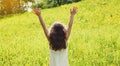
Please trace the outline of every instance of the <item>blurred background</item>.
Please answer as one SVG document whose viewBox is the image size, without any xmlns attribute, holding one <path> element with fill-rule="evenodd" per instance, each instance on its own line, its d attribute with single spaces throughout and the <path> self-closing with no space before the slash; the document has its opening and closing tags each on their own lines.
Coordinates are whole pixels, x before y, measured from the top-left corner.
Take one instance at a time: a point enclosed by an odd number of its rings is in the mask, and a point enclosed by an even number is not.
<svg viewBox="0 0 120 66">
<path fill-rule="evenodd" d="M 16 13 L 22 13 L 26 11 L 31 11 L 31 7 L 40 8 L 48 8 L 60 6 L 64 4 L 67 4 L 80 1 L 82 0 L 0 0 L 0 15 L 4 15 Z"/>
</svg>

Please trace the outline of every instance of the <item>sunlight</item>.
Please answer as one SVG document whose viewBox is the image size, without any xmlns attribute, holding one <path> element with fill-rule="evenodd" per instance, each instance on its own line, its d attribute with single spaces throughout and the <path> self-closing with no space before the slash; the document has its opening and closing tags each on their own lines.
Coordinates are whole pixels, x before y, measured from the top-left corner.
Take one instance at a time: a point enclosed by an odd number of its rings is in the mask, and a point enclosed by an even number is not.
<svg viewBox="0 0 120 66">
<path fill-rule="evenodd" d="M 25 4 L 24 3 L 25 11 L 29 12 L 33 11 L 32 10 L 31 6 L 33 5 L 32 2 L 27 2 L 29 3 Z"/>
</svg>

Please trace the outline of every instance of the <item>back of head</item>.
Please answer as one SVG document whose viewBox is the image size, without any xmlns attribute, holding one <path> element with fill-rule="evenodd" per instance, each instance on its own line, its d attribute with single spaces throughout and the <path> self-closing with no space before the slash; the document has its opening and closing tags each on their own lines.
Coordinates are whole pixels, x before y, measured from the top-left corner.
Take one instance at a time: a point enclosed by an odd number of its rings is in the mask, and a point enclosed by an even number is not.
<svg viewBox="0 0 120 66">
<path fill-rule="evenodd" d="M 55 22 L 51 28 L 50 33 L 49 37 L 50 35 L 49 40 L 50 38 L 50 45 L 51 49 L 56 50 L 54 51 L 64 49 L 66 48 L 66 32 L 64 31 L 65 27 L 60 23 L 57 22 L 56 24 Z"/>
</svg>

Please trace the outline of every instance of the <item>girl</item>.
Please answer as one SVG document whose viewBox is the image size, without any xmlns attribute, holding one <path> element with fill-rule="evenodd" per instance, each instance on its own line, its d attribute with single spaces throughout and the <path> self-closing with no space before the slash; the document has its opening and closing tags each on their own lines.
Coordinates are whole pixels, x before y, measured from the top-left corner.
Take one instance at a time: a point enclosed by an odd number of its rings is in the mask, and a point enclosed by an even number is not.
<svg viewBox="0 0 120 66">
<path fill-rule="evenodd" d="M 74 8 L 70 9 L 70 15 L 71 13 L 70 18 L 70 20 L 68 26 L 68 28 L 65 28 L 65 26 L 59 22 L 55 22 L 52 26 L 50 32 L 48 30 L 45 25 L 45 23 L 43 19 L 42 20 L 41 11 L 38 9 L 33 9 L 34 12 L 38 17 L 43 28 L 45 34 L 49 42 L 50 48 L 50 66 L 68 66 L 68 54 L 67 45 L 67 41 L 70 35 L 73 22 L 74 16 L 77 12 L 77 8 L 76 7 L 72 7 Z"/>
</svg>

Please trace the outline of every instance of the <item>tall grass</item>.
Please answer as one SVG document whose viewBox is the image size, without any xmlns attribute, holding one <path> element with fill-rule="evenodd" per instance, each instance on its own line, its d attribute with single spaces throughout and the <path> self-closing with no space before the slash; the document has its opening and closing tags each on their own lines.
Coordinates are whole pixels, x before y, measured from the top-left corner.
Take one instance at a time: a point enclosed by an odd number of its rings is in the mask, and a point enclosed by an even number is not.
<svg viewBox="0 0 120 66">
<path fill-rule="evenodd" d="M 96 0 L 88 1 L 90 0 L 86 0 L 80 2 L 61 6 L 56 8 L 46 9 L 42 10 L 42 15 L 46 23 L 46 26 L 49 28 L 52 23 L 56 21 L 60 21 L 61 22 L 67 26 L 69 19 L 69 9 L 74 6 L 78 6 L 78 12 L 75 16 L 75 17 L 70 38 L 69 37 L 68 43 L 69 53 L 68 51 L 69 57 L 69 62 L 70 66 L 120 66 L 120 1 L 118 0 Z M 0 66 L 48 66 L 49 64 L 49 45 L 47 39 L 46 39 L 41 26 L 40 26 L 38 18 L 32 13 L 25 13 L 23 14 L 18 14 L 11 16 L 13 17 L 8 17 L 1 19 L 0 20 Z"/>
</svg>

